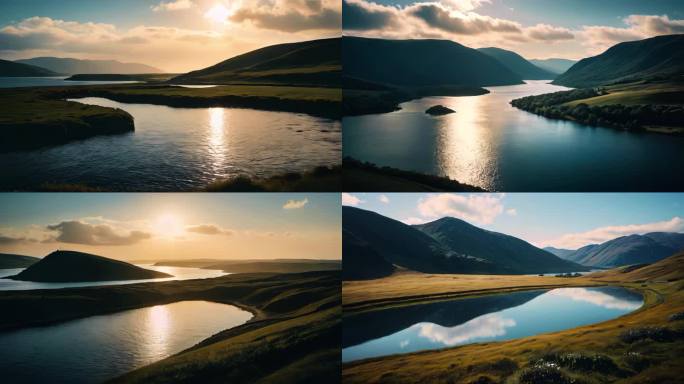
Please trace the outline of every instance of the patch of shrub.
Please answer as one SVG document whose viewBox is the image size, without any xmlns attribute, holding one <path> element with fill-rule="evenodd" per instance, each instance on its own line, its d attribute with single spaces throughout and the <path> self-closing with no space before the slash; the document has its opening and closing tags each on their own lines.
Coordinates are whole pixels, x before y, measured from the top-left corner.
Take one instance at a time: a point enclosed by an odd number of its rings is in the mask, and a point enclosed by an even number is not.
<svg viewBox="0 0 684 384">
<path fill-rule="evenodd" d="M 622 341 L 626 343 L 633 343 L 639 341 L 648 339 L 659 342 L 672 342 L 682 337 L 681 333 L 670 329 L 666 327 L 642 327 L 640 328 L 635 328 L 624 331 L 619 336 Z"/>
<path fill-rule="evenodd" d="M 677 312 L 679 313 L 675 313 L 669 316 L 669 321 L 675 321 L 684 320 L 684 312 Z"/>
<path fill-rule="evenodd" d="M 619 372 L 619 368 L 609 356 L 598 354 L 568 353 L 554 353 L 545 355 L 539 362 L 555 364 L 559 366 L 573 371 L 592 372 L 596 372 L 604 374 L 614 374 Z"/>
<path fill-rule="evenodd" d="M 651 365 L 651 361 L 640 353 L 638 352 L 627 352 L 624 356 L 623 360 L 628 367 L 637 372 L 639 372 Z"/>
<path fill-rule="evenodd" d="M 563 373 L 558 365 L 553 363 L 542 363 L 523 369 L 519 377 L 520 384 L 579 384 L 579 382 Z"/>
</svg>

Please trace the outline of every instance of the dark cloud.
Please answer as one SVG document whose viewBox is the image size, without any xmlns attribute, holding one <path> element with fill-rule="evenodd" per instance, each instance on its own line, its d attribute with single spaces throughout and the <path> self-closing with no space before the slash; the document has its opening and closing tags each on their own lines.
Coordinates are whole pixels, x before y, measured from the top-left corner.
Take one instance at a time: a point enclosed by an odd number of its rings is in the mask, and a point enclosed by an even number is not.
<svg viewBox="0 0 684 384">
<path fill-rule="evenodd" d="M 55 225 L 48 225 L 47 228 L 59 233 L 53 240 L 65 243 L 71 243 L 89 245 L 110 245 L 114 246 L 134 244 L 142 240 L 148 239 L 152 236 L 148 233 L 140 231 L 132 231 L 125 235 L 117 234 L 111 226 L 105 225 L 93 225 L 77 221 L 65 221 Z"/>
<path fill-rule="evenodd" d="M 211 224 L 201 224 L 199 225 L 190 226 L 186 227 L 186 231 L 190 232 L 203 234 L 208 235 L 218 235 L 220 234 L 225 235 L 231 235 L 233 231 L 223 229 L 215 225 Z"/>
<path fill-rule="evenodd" d="M 450 12 L 437 4 L 427 3 L 429 4 L 418 4 L 407 9 L 408 15 L 421 19 L 430 26 L 450 33 L 471 35 L 489 32 L 491 31 L 500 32 L 521 33 L 522 31 L 518 24 L 507 20 L 497 19 L 485 16 L 473 15 L 469 17 L 460 17 L 452 16 Z"/>
<path fill-rule="evenodd" d="M 341 30 L 341 12 L 331 9 L 324 9 L 317 13 L 311 14 L 303 14 L 296 11 L 289 11 L 285 13 L 279 14 L 272 13 L 260 10 L 254 10 L 246 8 L 242 8 L 235 12 L 230 18 L 231 21 L 240 23 L 241 22 L 249 21 L 259 28 L 289 32 L 297 32 L 309 30 Z"/>
<path fill-rule="evenodd" d="M 371 4 L 364 2 L 343 0 L 343 28 L 346 30 L 359 30 L 357 31 L 380 29 L 388 27 L 394 23 L 395 13 L 388 8 Z"/>
<path fill-rule="evenodd" d="M 0 235 L 0 245 L 12 245 L 24 242 L 26 241 L 26 239 L 22 237 L 12 237 L 8 236 Z"/>
</svg>

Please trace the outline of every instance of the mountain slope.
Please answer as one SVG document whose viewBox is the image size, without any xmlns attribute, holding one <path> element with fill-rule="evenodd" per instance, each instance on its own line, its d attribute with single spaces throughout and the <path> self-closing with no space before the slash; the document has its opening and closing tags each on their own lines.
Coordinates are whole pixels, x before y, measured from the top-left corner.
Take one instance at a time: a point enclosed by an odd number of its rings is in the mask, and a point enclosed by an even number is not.
<svg viewBox="0 0 684 384">
<path fill-rule="evenodd" d="M 238 83 L 242 82 L 257 83 L 271 83 L 301 85 L 340 86 L 341 70 L 341 38 L 333 38 L 293 43 L 281 44 L 266 47 L 249 52 L 229 59 L 207 68 L 181 75 L 170 80 L 174 83 Z"/>
<path fill-rule="evenodd" d="M 113 60 L 85 60 L 69 58 L 45 57 L 36 57 L 36 58 L 17 60 L 14 62 L 38 66 L 62 74 L 132 74 L 159 73 L 164 72 L 159 69 L 144 64 L 136 63 L 124 63 Z"/>
<path fill-rule="evenodd" d="M 25 64 L 4 60 L 0 60 L 0 77 L 39 77 L 56 76 L 59 74 L 49 70 L 33 65 Z"/>
<path fill-rule="evenodd" d="M 586 246 L 564 257 L 569 260 L 588 266 L 605 267 L 613 267 L 634 264 L 653 263 L 684 249 L 684 234 L 678 233 L 655 232 L 642 235 L 632 235 L 620 237 L 600 244 L 594 244 Z"/>
<path fill-rule="evenodd" d="M 39 261 L 41 259 L 34 257 L 21 255 L 0 253 L 0 269 L 25 268 Z"/>
<path fill-rule="evenodd" d="M 515 52 L 493 47 L 489 47 L 485 48 L 479 48 L 478 51 L 496 59 L 510 70 L 518 75 L 523 79 L 535 80 L 552 79 L 556 77 L 556 74 L 536 66 Z"/>
<path fill-rule="evenodd" d="M 396 40 L 374 39 L 343 36 L 342 41 L 342 56 L 345 77 L 373 83 L 409 87 L 449 86 L 453 85 L 486 86 L 521 84 L 522 79 L 495 59 L 476 50 L 448 40 Z"/>
<path fill-rule="evenodd" d="M 131 264 L 95 255 L 72 251 L 55 251 L 10 279 L 43 282 L 75 282 L 129 280 L 171 277 L 168 274 L 141 268 Z"/>
<path fill-rule="evenodd" d="M 684 34 L 659 36 L 643 40 L 622 43 L 615 45 L 600 55 L 584 59 L 575 64 L 566 72 L 556 78 L 552 84 L 574 87 L 590 87 L 618 82 L 633 81 L 656 78 L 669 78 L 684 75 Z"/>
<path fill-rule="evenodd" d="M 548 246 L 550 247 L 545 247 L 542 249 L 564 259 L 568 259 L 565 257 L 577 251 L 573 250 L 567 249 L 562 249 Z"/>
<path fill-rule="evenodd" d="M 358 280 L 379 278 L 391 275 L 395 269 L 394 265 L 381 256 L 370 246 L 362 240 L 357 238 L 354 234 L 344 229 L 343 234 L 343 280 Z"/>
<path fill-rule="evenodd" d="M 472 225 L 464 221 L 451 217 L 445 217 L 429 223 L 413 226 L 421 231 L 429 235 L 453 252 L 462 256 L 471 256 L 485 259 L 502 269 L 505 273 L 518 274 L 570 272 L 587 270 L 587 268 L 560 258 L 548 252 L 538 248 L 518 238 L 500 233 L 485 230 Z"/>
<path fill-rule="evenodd" d="M 565 72 L 578 61 L 573 60 L 556 58 L 551 58 L 549 59 L 533 59 L 529 60 L 532 64 L 538 67 L 557 75 L 561 74 Z"/>
</svg>

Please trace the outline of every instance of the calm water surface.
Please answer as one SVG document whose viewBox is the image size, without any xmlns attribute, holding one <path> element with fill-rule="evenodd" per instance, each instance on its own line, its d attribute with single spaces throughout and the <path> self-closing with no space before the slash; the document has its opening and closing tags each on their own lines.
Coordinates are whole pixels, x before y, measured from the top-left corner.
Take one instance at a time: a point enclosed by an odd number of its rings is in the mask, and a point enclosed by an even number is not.
<svg viewBox="0 0 684 384">
<path fill-rule="evenodd" d="M 7 383 L 99 383 L 184 350 L 220 331 L 243 324 L 251 318 L 252 314 L 234 306 L 200 301 L 185 301 L 176 303 L 120 312 L 108 315 L 95 316 L 44 327 L 36 327 L 0 333 L 0 371 Z"/>
<path fill-rule="evenodd" d="M 95 282 L 61 283 L 49 283 L 11 280 L 2 277 L 13 276 L 25 270 L 21 268 L 17 269 L 0 269 L 0 291 L 5 290 L 21 290 L 44 289 L 55 289 L 71 287 L 99 286 L 108 285 L 120 285 L 147 282 L 158 282 L 176 280 L 182 280 L 212 278 L 228 275 L 227 273 L 220 270 L 216 270 L 186 267 L 159 266 L 155 266 L 151 264 L 135 264 L 138 266 L 147 269 L 163 272 L 172 275 L 172 277 L 164 278 L 136 280 L 103 281 Z"/>
<path fill-rule="evenodd" d="M 344 362 L 373 357 L 450 347 L 473 343 L 506 340 L 567 329 L 600 322 L 615 318 L 640 308 L 644 304 L 640 295 L 619 287 L 602 287 L 598 288 L 564 288 L 513 293 L 426 304 L 377 311 L 345 318 L 343 326 L 343 348 L 342 357 Z"/>
<path fill-rule="evenodd" d="M 431 97 L 401 104 L 402 110 L 390 113 L 344 118 L 343 155 L 382 165 L 426 173 L 444 175 L 463 182 L 490 190 L 519 191 L 583 191 L 680 190 L 684 185 L 684 173 L 674 171 L 672 167 L 683 166 L 684 138 L 657 134 L 639 134 L 604 128 L 596 128 L 565 121 L 552 120 L 513 108 L 508 102 L 512 99 L 568 89 L 538 81 L 528 81 L 529 84 L 488 88 L 491 94 L 468 97 Z M 455 109 L 456 113 L 434 118 L 423 113 L 428 107 L 439 104 Z"/>
<path fill-rule="evenodd" d="M 301 114 L 229 108 L 175 108 L 153 105 L 120 103 L 100 98 L 83 98 L 76 100 L 83 103 L 124 109 L 135 117 L 135 133 L 97 137 L 44 149 L 0 154 L 0 189 L 29 189 L 47 183 L 80 183 L 112 190 L 172 191 L 197 189 L 217 180 L 222 180 L 238 174 L 263 177 L 290 172 L 303 172 L 322 165 L 338 165 L 341 161 L 341 122 Z"/>
<path fill-rule="evenodd" d="M 0 77 L 0 88 L 28 87 L 47 86 L 63 86 L 86 85 L 109 84 L 117 84 L 138 83 L 135 81 L 66 81 L 66 76 L 61 76 L 59 77 Z"/>
</svg>

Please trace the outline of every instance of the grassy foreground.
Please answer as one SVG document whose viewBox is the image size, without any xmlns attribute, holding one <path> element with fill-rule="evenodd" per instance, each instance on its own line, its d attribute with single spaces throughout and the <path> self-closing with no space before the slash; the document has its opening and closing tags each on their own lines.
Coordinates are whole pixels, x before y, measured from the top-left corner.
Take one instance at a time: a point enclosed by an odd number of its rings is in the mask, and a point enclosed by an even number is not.
<svg viewBox="0 0 684 384">
<path fill-rule="evenodd" d="M 299 173 L 289 173 L 261 179 L 242 176 L 236 177 L 232 179 L 214 182 L 205 188 L 205 192 L 309 192 L 313 191 L 320 192 L 336 192 L 341 190 L 341 166 L 328 167 L 320 166 L 309 172 Z"/>
<path fill-rule="evenodd" d="M 297 274 L 254 273 L 229 275 L 221 278 L 53 290 L 13 291 L 0 292 L 0 305 L 3 309 L 3 315 L 0 319 L 0 330 L 49 324 L 61 321 L 186 300 L 202 300 L 235 305 L 253 313 L 254 317 L 243 325 L 216 334 L 187 350 L 113 380 L 118 383 L 219 382 L 249 383 L 284 382 L 339 382 L 341 324 L 339 271 L 323 271 Z"/>
<path fill-rule="evenodd" d="M 502 342 L 480 343 L 439 350 L 369 359 L 348 363 L 343 366 L 343 382 L 348 383 L 505 383 L 509 384 L 554 383 L 680 383 L 684 370 L 684 287 L 684 253 L 649 266 L 616 269 L 576 278 L 564 278 L 531 276 L 429 275 L 414 273 L 399 273 L 388 278 L 366 281 L 343 282 L 343 309 L 345 318 L 355 313 L 415 302 L 422 302 L 547 287 L 615 285 L 638 291 L 644 295 L 645 304 L 641 309 L 613 320 L 554 333 L 543 334 Z"/>
</svg>

